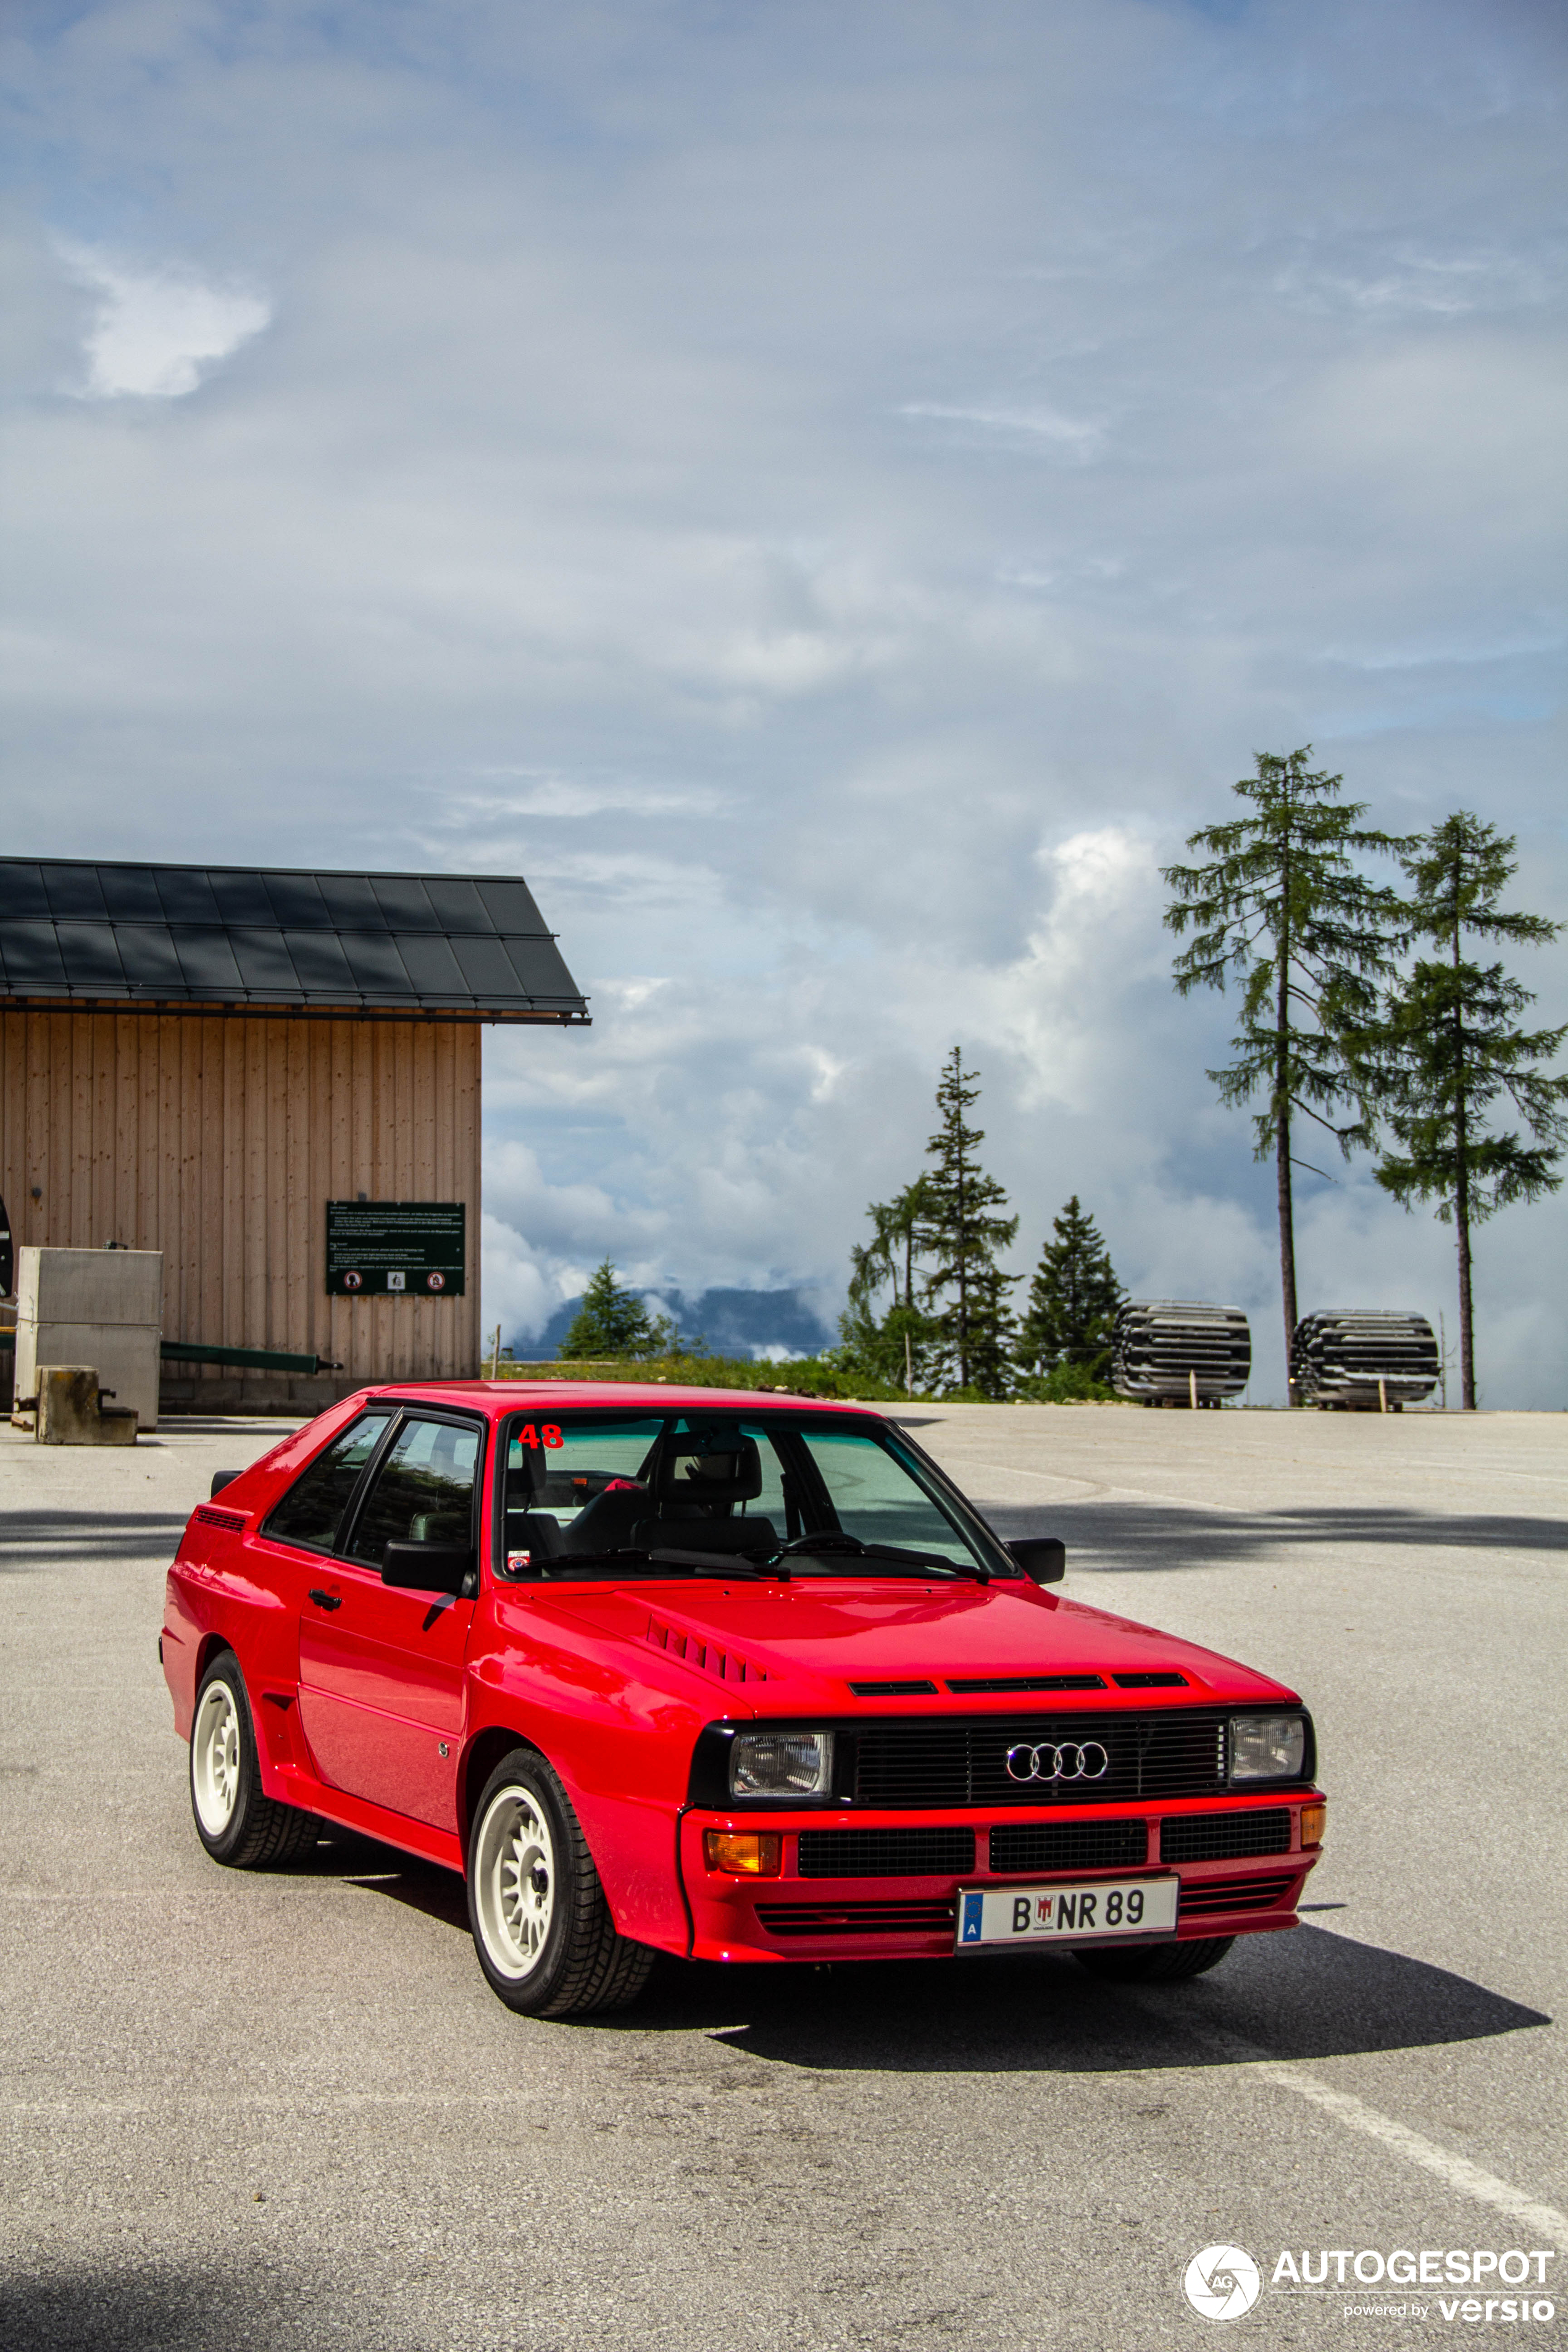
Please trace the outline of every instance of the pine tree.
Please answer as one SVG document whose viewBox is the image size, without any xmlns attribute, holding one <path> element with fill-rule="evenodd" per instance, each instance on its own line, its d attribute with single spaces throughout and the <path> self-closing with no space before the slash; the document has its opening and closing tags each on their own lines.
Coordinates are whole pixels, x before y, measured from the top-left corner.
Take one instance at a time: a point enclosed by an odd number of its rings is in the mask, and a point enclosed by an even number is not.
<svg viewBox="0 0 1568 2352">
<path fill-rule="evenodd" d="M 995 1263 L 996 1252 L 1010 1246 L 1017 1233 L 1018 1219 L 1002 1214 L 1008 1198 L 1002 1185 L 981 1170 L 977 1154 L 984 1132 L 967 1126 L 965 1113 L 978 1098 L 977 1073 L 964 1070 L 956 1046 L 943 1068 L 936 1097 L 941 1124 L 926 1148 L 937 1165 L 926 1178 L 927 1202 L 920 1237 L 930 1258 L 923 1278 L 922 1294 L 927 1308 L 936 1307 L 933 1321 L 944 1358 L 960 1388 L 977 1387 L 987 1396 L 1005 1393 L 1012 1321 L 1005 1294 L 1016 1276 L 1002 1275 Z"/>
<path fill-rule="evenodd" d="M 914 1307 L 914 1261 L 930 1209 L 929 1181 L 922 1173 L 887 1203 L 872 1202 L 866 1213 L 873 1223 L 873 1238 L 867 1244 L 851 1245 L 850 1299 L 867 1304 L 884 1283 L 891 1283 L 894 1307 Z"/>
<path fill-rule="evenodd" d="M 1255 755 L 1256 774 L 1233 788 L 1251 806 L 1247 814 L 1192 835 L 1186 847 L 1210 855 L 1207 865 L 1163 869 L 1175 896 L 1164 921 L 1179 937 L 1191 926 L 1195 935 L 1173 967 L 1176 990 L 1184 996 L 1200 985 L 1223 990 L 1233 974 L 1244 986 L 1234 1063 L 1207 1073 L 1226 1106 L 1240 1105 L 1262 1088 L 1265 1108 L 1255 1115 L 1256 1158 L 1275 1161 L 1287 1365 L 1298 1316 L 1293 1220 L 1292 1169 L 1292 1130 L 1296 1114 L 1311 1119 L 1335 1137 L 1343 1151 L 1369 1138 L 1368 1116 L 1351 1068 L 1347 1034 L 1372 1017 L 1378 982 L 1392 970 L 1400 905 L 1392 890 L 1372 884 L 1352 861 L 1352 853 L 1400 854 L 1406 843 L 1360 824 L 1365 803 L 1340 803 L 1342 777 L 1307 770 L 1310 744 L 1288 755 Z"/>
<path fill-rule="evenodd" d="M 1103 1380 L 1110 1364 L 1111 1328 L 1122 1292 L 1101 1235 L 1074 1194 L 1053 1222 L 1054 1240 L 1047 1243 L 1032 1282 L 1016 1357 L 1025 1372 L 1047 1374 L 1062 1365 L 1080 1366 L 1095 1381 Z"/>
<path fill-rule="evenodd" d="M 675 1340 L 675 1327 L 666 1317 L 653 1316 L 638 1295 L 616 1285 L 614 1265 L 607 1257 L 590 1278 L 580 1307 L 557 1351 L 561 1360 L 643 1359 L 668 1352 Z"/>
<path fill-rule="evenodd" d="M 960 1381 L 991 1400 L 1006 1396 L 1016 1377 L 1014 1357 L 1018 1328 L 1006 1293 L 1020 1277 L 1005 1275 L 988 1258 L 978 1265 L 972 1278 L 967 1381 Z M 1017 1221 L 1011 1221 L 1016 1234 Z"/>
<path fill-rule="evenodd" d="M 1433 948 L 1386 992 L 1380 1019 L 1361 1039 L 1368 1083 L 1401 1150 L 1382 1155 L 1374 1171 L 1377 1181 L 1408 1208 L 1417 1199 L 1436 1200 L 1439 1216 L 1456 1225 L 1460 1322 L 1461 1399 L 1466 1410 L 1475 1409 L 1471 1232 L 1500 1207 L 1557 1189 L 1563 1180 L 1554 1169 L 1568 1134 L 1568 1076 L 1547 1076 L 1540 1066 L 1561 1048 L 1568 1025 L 1529 1033 L 1513 1024 L 1534 997 L 1495 962 L 1483 965 L 1466 953 L 1467 939 L 1548 943 L 1562 927 L 1541 917 L 1500 911 L 1497 897 L 1516 870 L 1515 841 L 1464 810 L 1440 823 L 1401 858 L 1415 891 L 1406 913 L 1410 932 Z M 1530 1133 L 1489 1131 L 1487 1111 L 1504 1097 Z"/>
<path fill-rule="evenodd" d="M 872 1202 L 866 1211 L 874 1227 L 870 1242 L 852 1244 L 848 1305 L 838 1321 L 847 1360 L 887 1383 L 913 1391 L 928 1384 L 936 1327 L 915 1303 L 917 1254 L 929 1209 L 929 1181 L 923 1174 L 896 1194 L 890 1202 Z M 891 1303 L 879 1318 L 876 1301 L 884 1286 L 891 1286 Z"/>
</svg>

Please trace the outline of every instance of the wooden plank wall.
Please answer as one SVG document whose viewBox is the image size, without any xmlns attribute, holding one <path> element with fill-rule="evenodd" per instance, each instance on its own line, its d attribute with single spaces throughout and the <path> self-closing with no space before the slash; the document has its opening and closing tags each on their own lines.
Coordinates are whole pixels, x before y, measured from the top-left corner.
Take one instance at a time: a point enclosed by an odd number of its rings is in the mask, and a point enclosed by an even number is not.
<svg viewBox="0 0 1568 2352">
<path fill-rule="evenodd" d="M 479 1368 L 480 1033 L 479 1025 L 1 1010 L 0 1014 L 0 1187 L 18 1244 L 98 1247 L 108 1242 L 164 1250 L 164 1337 L 286 1349 L 341 1360 L 356 1379 L 466 1376 Z M 329 1298 L 324 1286 L 326 1201 L 368 1197 L 466 1202 L 468 1263 L 465 1297 Z"/>
</svg>

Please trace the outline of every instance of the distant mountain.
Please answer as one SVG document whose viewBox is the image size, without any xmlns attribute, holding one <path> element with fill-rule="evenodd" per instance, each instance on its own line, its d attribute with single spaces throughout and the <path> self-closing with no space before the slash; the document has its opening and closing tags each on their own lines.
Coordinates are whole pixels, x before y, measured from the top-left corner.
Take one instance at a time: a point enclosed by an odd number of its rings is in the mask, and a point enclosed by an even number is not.
<svg viewBox="0 0 1568 2352">
<path fill-rule="evenodd" d="M 712 1351 L 742 1358 L 754 1357 L 773 1347 L 801 1354 L 813 1353 L 832 1342 L 836 1336 L 794 1289 L 761 1290 L 710 1288 L 693 1297 L 674 1290 L 658 1294 L 684 1338 L 700 1334 Z M 583 1302 L 581 1297 L 562 1303 L 536 1339 L 513 1341 L 513 1352 L 521 1359 L 540 1361 L 553 1359 Z"/>
</svg>

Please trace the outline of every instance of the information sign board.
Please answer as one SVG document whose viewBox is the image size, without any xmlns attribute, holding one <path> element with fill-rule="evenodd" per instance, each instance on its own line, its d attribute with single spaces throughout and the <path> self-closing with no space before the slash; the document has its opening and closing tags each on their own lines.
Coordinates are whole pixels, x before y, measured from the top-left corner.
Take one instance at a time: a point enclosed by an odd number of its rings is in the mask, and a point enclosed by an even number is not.
<svg viewBox="0 0 1568 2352">
<path fill-rule="evenodd" d="M 466 1268 L 466 1204 L 461 1202 L 329 1201 L 326 1205 L 326 1287 L 328 1294 L 353 1296 L 459 1296 L 464 1293 Z"/>
</svg>

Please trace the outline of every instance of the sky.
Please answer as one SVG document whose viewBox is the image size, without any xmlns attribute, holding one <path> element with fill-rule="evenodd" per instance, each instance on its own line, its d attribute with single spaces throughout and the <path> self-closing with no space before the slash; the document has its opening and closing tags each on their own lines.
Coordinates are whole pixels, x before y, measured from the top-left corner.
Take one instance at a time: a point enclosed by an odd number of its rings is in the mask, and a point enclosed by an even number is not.
<svg viewBox="0 0 1568 2352">
<path fill-rule="evenodd" d="M 114 0 L 78 6 L 11 0 L 0 37 L 5 525 L 0 798 L 8 853 L 524 873 L 593 1006 L 591 1030 L 487 1033 L 483 1316 L 524 1343 L 605 1255 L 638 1286 L 794 1288 L 831 1321 L 866 1209 L 920 1171 L 941 1061 L 955 1044 L 980 1073 L 986 1160 L 1022 1217 L 1013 1270 L 1026 1271 L 1069 1192 L 1095 1213 L 1130 1291 L 1242 1304 L 1254 1320 L 1257 1402 L 1283 1394 L 1273 1176 L 1204 1074 L 1225 1057 L 1235 1000 L 1173 997 L 1161 872 L 1263 751 L 1308 744 L 1379 825 L 1414 831 L 1467 805 L 1519 836 L 1515 904 L 1568 919 L 1563 777 L 1564 90 L 1568 20 L 1556 0 Z M 1304 1146 L 1297 1239 L 1301 1306 L 1404 1306 L 1456 1325 L 1452 1233 Z M 1477 1238 L 1478 1353 L 1483 1403 L 1568 1405 L 1568 1196 L 1501 1213 Z M 1568 1019 L 1563 942 L 1518 954 L 1543 1021 Z"/>
</svg>

